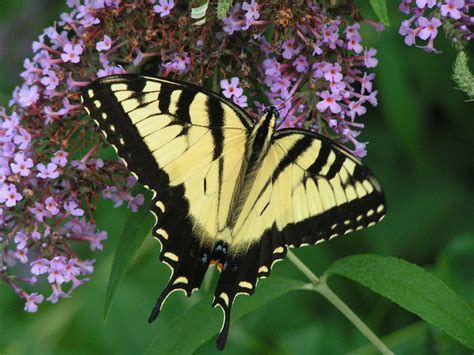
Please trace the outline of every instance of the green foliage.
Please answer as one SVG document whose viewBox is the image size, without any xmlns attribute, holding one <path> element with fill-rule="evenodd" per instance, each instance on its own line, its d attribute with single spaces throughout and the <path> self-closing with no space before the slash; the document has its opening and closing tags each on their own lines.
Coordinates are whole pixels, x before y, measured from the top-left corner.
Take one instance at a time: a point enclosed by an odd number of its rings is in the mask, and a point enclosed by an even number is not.
<svg viewBox="0 0 474 355">
<path fill-rule="evenodd" d="M 153 354 L 191 354 L 207 341 L 211 339 L 218 333 L 222 320 L 222 316 L 221 312 L 214 311 L 209 308 L 212 301 L 211 297 L 206 297 L 177 317 L 167 325 L 168 326 L 157 333 L 156 339 L 147 352 Z M 261 282 L 257 291 L 258 297 L 239 297 L 235 303 L 231 323 L 234 323 L 245 315 L 261 307 L 267 303 L 280 296 L 293 290 L 304 288 L 304 283 L 293 280 L 271 277 L 273 278 Z M 175 334 L 182 334 L 179 337 Z"/>
<path fill-rule="evenodd" d="M 421 160 L 422 149 L 421 144 L 423 131 L 421 118 L 422 114 L 414 88 L 409 85 L 410 78 L 406 73 L 410 63 L 403 59 L 399 49 L 403 44 L 397 44 L 398 35 L 394 33 L 388 40 L 381 42 L 378 48 L 379 58 L 379 64 L 377 68 L 377 74 L 381 74 L 378 79 L 380 94 L 379 99 L 384 110 L 386 122 L 390 127 L 391 131 L 395 134 L 400 146 L 412 155 L 415 160 Z"/>
<path fill-rule="evenodd" d="M 458 88 L 466 93 L 471 100 L 474 100 L 474 75 L 470 71 L 468 64 L 468 56 L 464 51 L 460 51 L 457 56 L 453 68 L 453 73 L 452 77 L 458 86 Z"/>
<path fill-rule="evenodd" d="M 386 26 L 390 26 L 390 24 L 387 7 L 386 2 L 386 0 L 370 0 L 370 4 L 373 10 L 377 16 L 380 22 Z"/>
<path fill-rule="evenodd" d="M 336 261 L 326 272 L 326 277 L 334 274 L 346 277 L 363 285 L 391 300 L 407 310 L 416 314 L 428 322 L 437 326 L 456 339 L 470 348 L 474 350 L 474 310 L 441 281 L 418 266 L 397 258 L 373 255 L 356 255 Z"/>
<path fill-rule="evenodd" d="M 112 267 L 106 293 L 104 309 L 104 318 L 107 319 L 111 304 L 118 287 L 138 250 L 142 245 L 146 237 L 151 238 L 151 230 L 155 223 L 155 217 L 151 214 L 149 209 L 151 192 L 143 189 L 142 193 L 149 195 L 145 202 L 140 208 L 138 212 L 130 214 L 126 223 L 115 251 Z"/>
<path fill-rule="evenodd" d="M 232 0 L 220 0 L 218 1 L 217 10 L 217 15 L 218 19 L 222 19 L 227 16 L 227 14 L 232 4 Z"/>
</svg>

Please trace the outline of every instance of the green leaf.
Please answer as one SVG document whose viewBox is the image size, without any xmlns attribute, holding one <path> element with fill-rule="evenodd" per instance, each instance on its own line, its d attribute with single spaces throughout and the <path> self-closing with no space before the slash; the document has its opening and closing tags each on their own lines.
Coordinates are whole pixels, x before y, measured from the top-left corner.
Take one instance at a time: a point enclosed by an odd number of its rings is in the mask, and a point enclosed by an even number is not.
<svg viewBox="0 0 474 355">
<path fill-rule="evenodd" d="M 114 256 L 111 272 L 106 292 L 104 310 L 104 319 L 107 319 L 112 301 L 116 291 L 136 253 L 142 244 L 146 237 L 148 237 L 155 222 L 155 218 L 149 210 L 150 198 L 146 198 L 145 202 L 137 212 L 131 214 L 128 219 L 124 228 Z"/>
<path fill-rule="evenodd" d="M 452 77 L 458 86 L 459 89 L 465 92 L 468 96 L 470 100 L 474 100 L 474 75 L 470 71 L 468 64 L 468 57 L 465 51 L 460 51 L 457 56 L 453 66 L 453 73 Z"/>
<path fill-rule="evenodd" d="M 381 23 L 386 26 L 390 26 L 390 24 L 386 2 L 386 0 L 370 0 L 370 2 L 371 6 L 378 18 Z"/>
<path fill-rule="evenodd" d="M 417 315 L 426 321 L 436 326 L 469 348 L 474 349 L 474 310 L 468 305 L 446 285 L 438 279 L 418 266 L 397 258 L 373 255 L 358 255 L 345 258 L 336 262 L 327 270 L 326 275 L 335 274 L 346 277 L 367 287 L 377 293 L 386 297 L 407 310 Z"/>
<path fill-rule="evenodd" d="M 226 17 L 232 4 L 232 0 L 219 0 L 217 6 L 217 16 L 219 20 L 225 19 L 223 18 Z"/>
<path fill-rule="evenodd" d="M 220 329 L 222 321 L 222 313 L 216 310 L 212 310 L 210 306 L 212 302 L 210 298 L 206 297 L 205 299 L 194 305 L 169 323 L 166 327 L 161 327 L 153 344 L 147 349 L 147 353 L 162 354 L 190 354 L 218 333 Z M 233 307 L 231 323 L 233 323 L 247 314 L 259 308 L 274 299 L 293 290 L 299 289 L 304 287 L 305 283 L 298 281 L 286 279 L 274 278 L 273 279 L 261 281 L 256 294 L 249 297 L 239 297 Z"/>
</svg>

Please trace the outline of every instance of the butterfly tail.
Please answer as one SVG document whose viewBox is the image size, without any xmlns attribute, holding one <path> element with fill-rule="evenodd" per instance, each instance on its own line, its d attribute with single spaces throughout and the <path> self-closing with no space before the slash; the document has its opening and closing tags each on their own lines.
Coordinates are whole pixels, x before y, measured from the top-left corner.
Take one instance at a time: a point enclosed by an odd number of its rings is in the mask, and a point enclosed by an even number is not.
<svg viewBox="0 0 474 355">
<path fill-rule="evenodd" d="M 215 293 L 214 301 L 212 307 L 220 306 L 223 310 L 224 316 L 223 324 L 216 342 L 217 348 L 221 351 L 225 346 L 230 325 L 232 305 L 237 295 L 242 294 L 250 295 L 254 293 L 257 281 L 260 252 L 260 245 L 256 245 L 249 249 L 247 253 L 241 256 L 230 257 L 223 267 Z"/>
</svg>

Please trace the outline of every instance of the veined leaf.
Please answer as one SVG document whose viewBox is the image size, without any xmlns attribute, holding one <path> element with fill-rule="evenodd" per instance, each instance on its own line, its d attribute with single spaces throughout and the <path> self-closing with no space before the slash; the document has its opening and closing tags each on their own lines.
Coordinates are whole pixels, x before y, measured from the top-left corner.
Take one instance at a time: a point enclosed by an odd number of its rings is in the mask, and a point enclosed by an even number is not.
<svg viewBox="0 0 474 355">
<path fill-rule="evenodd" d="M 205 298 L 171 321 L 168 325 L 158 332 L 155 342 L 147 349 L 147 353 L 160 354 L 190 354 L 218 333 L 222 322 L 222 313 L 210 307 L 211 303 L 211 298 Z M 305 283 L 299 281 L 272 277 L 271 279 L 261 281 L 256 295 L 249 297 L 238 297 L 233 307 L 231 324 L 245 315 L 257 309 L 272 300 L 290 291 L 303 288 Z"/>
<path fill-rule="evenodd" d="M 361 284 L 382 295 L 428 322 L 436 326 L 469 348 L 474 349 L 474 310 L 457 295 L 444 283 L 418 266 L 397 258 L 374 255 L 357 255 L 342 259 L 336 262 L 327 270 L 326 275 L 335 274 L 346 277 Z"/>
</svg>

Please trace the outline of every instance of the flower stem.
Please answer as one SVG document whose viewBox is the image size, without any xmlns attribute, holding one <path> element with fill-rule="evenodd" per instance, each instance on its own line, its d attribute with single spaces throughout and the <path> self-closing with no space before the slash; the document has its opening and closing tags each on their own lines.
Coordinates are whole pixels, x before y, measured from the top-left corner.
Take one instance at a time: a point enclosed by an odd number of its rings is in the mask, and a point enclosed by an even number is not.
<svg viewBox="0 0 474 355">
<path fill-rule="evenodd" d="M 317 285 L 312 288 L 321 294 L 352 322 L 367 339 L 383 354 L 393 354 L 393 352 L 377 337 L 357 315 L 334 293 L 328 286 L 324 280 Z"/>
<path fill-rule="evenodd" d="M 313 283 L 307 288 L 321 294 L 325 298 L 350 320 L 359 331 L 383 354 L 394 354 L 366 325 L 327 285 L 325 278 L 320 278 L 313 273 L 292 251 L 288 250 L 288 259 Z"/>
<path fill-rule="evenodd" d="M 320 278 L 313 273 L 291 250 L 288 250 L 288 251 L 287 255 L 289 259 L 306 277 L 311 281 L 314 286 L 318 285 L 321 281 Z"/>
</svg>

